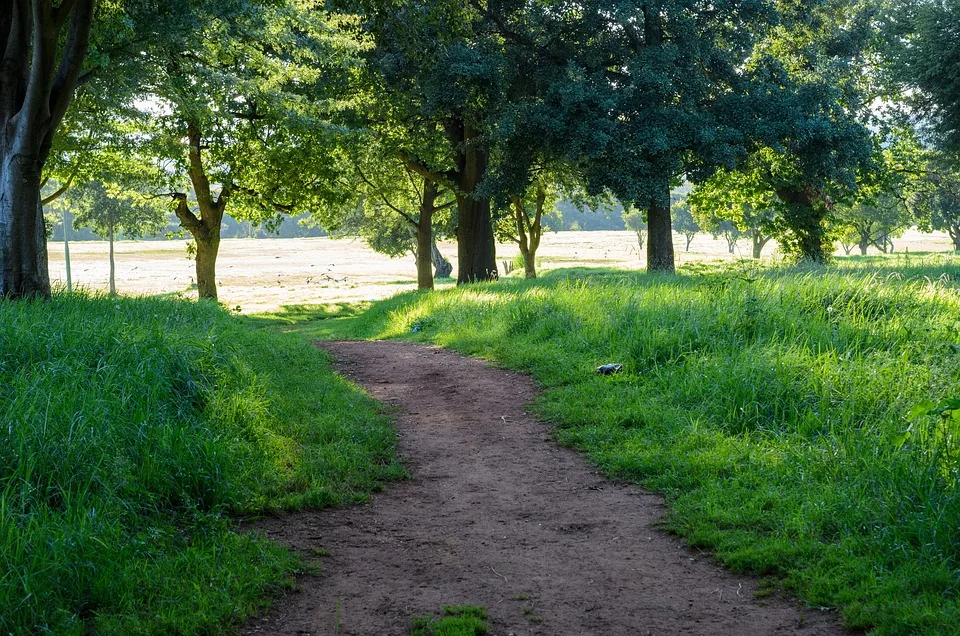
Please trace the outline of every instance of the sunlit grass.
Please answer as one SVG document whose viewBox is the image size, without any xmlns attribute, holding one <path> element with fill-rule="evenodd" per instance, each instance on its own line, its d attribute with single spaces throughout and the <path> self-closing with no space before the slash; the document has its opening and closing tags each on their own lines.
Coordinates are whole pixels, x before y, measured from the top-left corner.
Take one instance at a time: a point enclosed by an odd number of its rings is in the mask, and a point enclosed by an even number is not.
<svg viewBox="0 0 960 636">
<path fill-rule="evenodd" d="M 254 333 L 218 307 L 208 303 L 59 296 L 46 303 L 0 303 L 0 631 L 16 633 L 192 633 L 218 631 L 259 609 L 271 591 L 288 585 L 299 560 L 261 537 L 237 532 L 229 516 L 274 509 L 342 504 L 362 500 L 385 480 L 404 474 L 393 456 L 394 434 L 375 404 L 330 371 L 327 356 L 302 340 L 268 332 Z"/>
<path fill-rule="evenodd" d="M 610 476 L 636 481 L 667 495 L 670 505 L 668 525 L 695 546 L 709 547 L 731 568 L 781 577 L 786 587 L 814 606 L 840 608 L 846 624 L 886 634 L 955 633 L 960 620 L 960 497 L 954 438 L 903 434 L 933 429 L 934 418 L 907 419 L 916 404 L 960 397 L 960 258 L 936 256 L 936 261 L 842 259 L 834 269 L 760 268 L 750 265 L 687 268 L 675 277 L 568 269 L 532 283 L 516 279 L 429 294 L 408 294 L 377 303 L 360 316 L 338 320 L 303 318 L 296 329 L 309 336 L 428 340 L 529 372 L 546 388 L 534 408 L 555 425 L 557 439 L 581 450 Z M 622 362 L 623 374 L 596 376 L 596 365 Z"/>
</svg>

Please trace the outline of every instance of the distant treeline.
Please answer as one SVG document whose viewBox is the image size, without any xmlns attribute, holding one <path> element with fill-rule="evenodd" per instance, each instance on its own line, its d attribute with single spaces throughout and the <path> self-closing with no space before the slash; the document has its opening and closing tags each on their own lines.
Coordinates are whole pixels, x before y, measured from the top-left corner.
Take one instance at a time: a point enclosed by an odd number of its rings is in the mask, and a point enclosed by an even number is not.
<svg viewBox="0 0 960 636">
<path fill-rule="evenodd" d="M 545 217 L 545 224 L 549 231 L 619 231 L 627 229 L 622 217 L 623 208 L 618 204 L 601 207 L 597 209 L 581 208 L 572 202 L 564 200 L 558 203 L 554 212 Z M 239 221 L 225 213 L 221 233 L 222 238 L 298 238 L 327 236 L 328 232 L 316 226 L 302 223 L 309 215 L 301 215 L 294 217 L 285 217 L 282 222 L 275 230 L 247 221 Z M 183 231 L 175 215 L 171 214 L 164 232 L 156 236 L 147 236 L 142 239 L 150 241 L 189 238 Z M 70 241 L 96 241 L 105 240 L 88 227 L 71 227 Z M 49 225 L 51 240 L 63 241 L 63 222 L 57 219 Z M 122 240 L 127 239 L 121 231 L 117 239 Z M 48 218 L 48 223 L 56 218 Z"/>
</svg>

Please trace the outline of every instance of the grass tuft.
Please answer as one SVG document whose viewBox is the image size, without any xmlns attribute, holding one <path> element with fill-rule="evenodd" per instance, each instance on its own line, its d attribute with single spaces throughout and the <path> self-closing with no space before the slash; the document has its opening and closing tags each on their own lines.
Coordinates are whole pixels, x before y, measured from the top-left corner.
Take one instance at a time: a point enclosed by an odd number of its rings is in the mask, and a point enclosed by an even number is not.
<svg viewBox="0 0 960 636">
<path fill-rule="evenodd" d="M 411 636 L 481 636 L 489 633 L 488 614 L 484 608 L 475 606 L 457 605 L 458 606 L 443 606 L 440 617 L 418 617 L 413 619 L 411 629 Z"/>
</svg>

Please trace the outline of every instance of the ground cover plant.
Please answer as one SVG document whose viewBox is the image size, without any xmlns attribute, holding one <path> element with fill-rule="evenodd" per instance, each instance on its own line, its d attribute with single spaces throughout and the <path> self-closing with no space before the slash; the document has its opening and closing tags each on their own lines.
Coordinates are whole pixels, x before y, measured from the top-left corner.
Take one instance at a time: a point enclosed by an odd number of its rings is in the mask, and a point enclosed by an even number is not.
<svg viewBox="0 0 960 636">
<path fill-rule="evenodd" d="M 314 337 L 401 338 L 434 342 L 532 373 L 545 389 L 534 409 L 554 424 L 558 440 L 582 450 L 610 476 L 639 482 L 666 494 L 671 506 L 667 525 L 695 546 L 709 547 L 731 568 L 772 576 L 811 605 L 840 609 L 846 625 L 881 633 L 954 633 L 959 620 L 960 558 L 957 428 L 949 402 L 960 395 L 960 258 L 939 257 L 937 263 L 900 268 L 855 258 L 835 268 L 718 269 L 701 266 L 674 277 L 587 269 L 554 272 L 537 282 L 510 280 L 426 294 L 411 293 L 373 304 L 364 314 L 333 320 L 329 311 L 310 322 L 302 306 L 286 318 L 286 329 Z M 608 362 L 623 363 L 623 374 L 599 376 L 593 368 Z"/>
<path fill-rule="evenodd" d="M 57 295 L 49 302 L 0 303 L 0 561 L 0 632 L 198 633 L 219 630 L 261 608 L 266 594 L 288 584 L 299 562 L 292 554 L 259 536 L 238 531 L 232 516 L 274 509 L 343 504 L 361 500 L 384 481 L 404 474 L 393 455 L 395 435 L 372 401 L 330 371 L 327 355 L 301 340 L 269 332 L 253 332 L 215 304 L 149 299 L 115 299 Z"/>
<path fill-rule="evenodd" d="M 412 620 L 411 636 L 481 636 L 490 632 L 487 622 L 488 614 L 484 608 L 472 606 L 444 606 L 439 617 L 417 617 Z"/>
</svg>

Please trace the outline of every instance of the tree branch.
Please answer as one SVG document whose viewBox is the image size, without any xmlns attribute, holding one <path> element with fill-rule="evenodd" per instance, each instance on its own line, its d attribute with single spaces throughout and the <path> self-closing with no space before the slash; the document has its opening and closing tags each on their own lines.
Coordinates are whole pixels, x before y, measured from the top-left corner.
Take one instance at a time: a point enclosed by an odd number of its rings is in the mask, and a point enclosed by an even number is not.
<svg viewBox="0 0 960 636">
<path fill-rule="evenodd" d="M 361 179 L 365 183 L 374 191 L 387 207 L 394 211 L 411 224 L 416 227 L 418 224 L 414 218 L 397 207 L 387 199 L 387 197 L 370 181 L 359 167 L 360 166 L 354 166 Z"/>
</svg>

